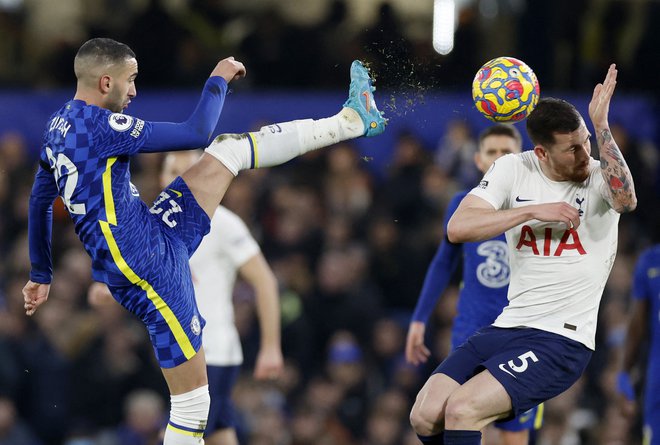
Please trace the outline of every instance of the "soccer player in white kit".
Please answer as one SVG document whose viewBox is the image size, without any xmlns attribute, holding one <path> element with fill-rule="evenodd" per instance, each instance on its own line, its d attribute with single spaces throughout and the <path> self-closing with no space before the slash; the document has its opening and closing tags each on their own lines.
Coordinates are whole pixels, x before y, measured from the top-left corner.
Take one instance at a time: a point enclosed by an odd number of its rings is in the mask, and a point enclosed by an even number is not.
<svg viewBox="0 0 660 445">
<path fill-rule="evenodd" d="M 492 325 L 479 331 L 447 358 L 435 371 L 420 391 L 410 415 L 411 423 L 423 444 L 478 445 L 481 441 L 481 429 L 493 421 L 510 418 L 565 391 L 580 377 L 593 352 L 599 302 L 616 254 L 618 215 L 636 208 L 636 199 L 632 177 L 623 157 L 610 132 L 608 120 L 610 101 L 615 88 L 617 69 L 611 64 L 604 82 L 595 87 L 588 109 L 598 143 L 600 162 L 591 158 L 590 134 L 580 113 L 569 102 L 552 98 L 542 99 L 527 119 L 527 131 L 534 145 L 534 150 L 505 156 L 496 161 L 479 184 L 463 200 L 449 222 L 447 235 L 451 242 L 472 242 L 490 238 L 505 231 L 510 254 L 511 277 L 508 296 L 509 303 Z"/>
<path fill-rule="evenodd" d="M 203 343 L 206 358 L 211 404 L 204 440 L 206 445 L 238 445 L 236 430 L 236 415 L 231 396 L 243 359 L 240 337 L 234 322 L 233 290 L 238 275 L 254 289 L 260 332 L 260 344 L 253 375 L 257 380 L 279 378 L 283 368 L 283 359 L 280 337 L 280 313 L 278 283 L 258 244 L 241 218 L 223 206 L 218 206 L 211 220 L 210 231 L 190 259 L 195 295 L 200 312 L 207 322 L 204 330 Z M 165 157 L 160 184 L 164 187 L 184 172 L 199 159 L 200 153 L 196 151 L 171 152 Z"/>
</svg>

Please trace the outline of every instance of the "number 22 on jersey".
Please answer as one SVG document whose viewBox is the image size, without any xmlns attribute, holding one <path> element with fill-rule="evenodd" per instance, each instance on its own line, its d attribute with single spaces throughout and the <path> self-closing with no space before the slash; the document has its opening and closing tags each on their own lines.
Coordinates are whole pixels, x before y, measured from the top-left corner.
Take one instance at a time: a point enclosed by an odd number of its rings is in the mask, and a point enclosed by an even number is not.
<svg viewBox="0 0 660 445">
<path fill-rule="evenodd" d="M 73 162 L 65 155 L 60 153 L 55 157 L 50 147 L 46 147 L 45 151 L 54 174 L 57 186 L 60 191 L 63 201 L 68 210 L 72 214 L 77 214 L 84 215 L 86 211 L 85 203 L 72 203 L 72 196 L 78 181 L 78 173 L 77 168 Z M 66 176 L 64 190 L 61 190 L 59 182 L 63 175 Z"/>
</svg>

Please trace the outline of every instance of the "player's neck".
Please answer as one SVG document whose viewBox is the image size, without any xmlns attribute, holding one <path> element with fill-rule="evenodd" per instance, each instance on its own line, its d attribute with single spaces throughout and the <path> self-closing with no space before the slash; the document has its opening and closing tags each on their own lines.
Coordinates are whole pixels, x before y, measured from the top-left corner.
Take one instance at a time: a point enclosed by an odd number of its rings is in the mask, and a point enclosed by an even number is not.
<svg viewBox="0 0 660 445">
<path fill-rule="evenodd" d="M 74 100 L 80 100 L 84 102 L 89 105 L 94 105 L 99 107 L 104 108 L 104 103 L 101 96 L 98 93 L 85 88 L 82 88 L 79 86 L 74 97 Z"/>
<path fill-rule="evenodd" d="M 553 181 L 558 182 L 562 181 L 564 179 L 562 179 L 547 165 L 543 162 L 539 162 L 541 170 L 545 177 Z"/>
<path fill-rule="evenodd" d="M 561 182 L 570 181 L 570 179 L 565 177 L 564 175 L 557 171 L 550 165 L 546 162 L 540 159 L 539 160 L 539 165 L 542 172 L 545 177 L 550 180 L 554 182 Z"/>
</svg>

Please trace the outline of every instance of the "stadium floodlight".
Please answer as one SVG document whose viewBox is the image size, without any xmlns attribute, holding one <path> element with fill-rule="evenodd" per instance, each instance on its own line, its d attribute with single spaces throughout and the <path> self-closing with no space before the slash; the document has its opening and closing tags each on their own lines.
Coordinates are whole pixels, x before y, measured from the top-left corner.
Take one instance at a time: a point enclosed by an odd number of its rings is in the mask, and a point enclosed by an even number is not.
<svg viewBox="0 0 660 445">
<path fill-rule="evenodd" d="M 452 51 L 454 44 L 455 18 L 455 0 L 434 0 L 433 25 L 433 46 L 436 52 L 442 55 L 447 55 Z"/>
</svg>

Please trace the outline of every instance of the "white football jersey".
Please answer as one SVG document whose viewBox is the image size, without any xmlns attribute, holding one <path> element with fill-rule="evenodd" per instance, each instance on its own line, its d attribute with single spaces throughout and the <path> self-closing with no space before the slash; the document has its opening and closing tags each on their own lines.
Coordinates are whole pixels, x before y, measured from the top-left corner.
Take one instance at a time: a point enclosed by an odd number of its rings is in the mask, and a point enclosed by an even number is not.
<svg viewBox="0 0 660 445">
<path fill-rule="evenodd" d="M 492 325 L 500 327 L 530 327 L 559 334 L 582 343 L 590 349 L 595 349 L 595 336 L 600 299 L 614 261 L 617 245 L 619 213 L 612 209 L 606 200 L 609 192 L 601 173 L 599 162 L 591 159 L 589 177 L 582 183 L 552 181 L 542 172 L 539 161 L 533 151 L 503 156 L 496 161 L 480 183 L 470 193 L 487 201 L 496 209 L 507 209 L 542 203 L 567 202 L 579 210 L 581 223 L 577 230 L 569 229 L 562 223 L 549 223 L 531 219 L 506 231 L 511 270 L 511 278 L 508 293 L 509 303 Z"/>
<path fill-rule="evenodd" d="M 232 298 L 234 285 L 240 267 L 261 251 L 242 219 L 221 205 L 216 211 L 211 221 L 210 232 L 202 241 L 199 247 L 190 260 L 190 264 L 197 303 L 201 314 L 207 322 L 203 332 L 203 345 L 208 365 L 222 366 L 240 365 L 243 361 L 240 339 L 234 323 L 234 312 Z"/>
</svg>

